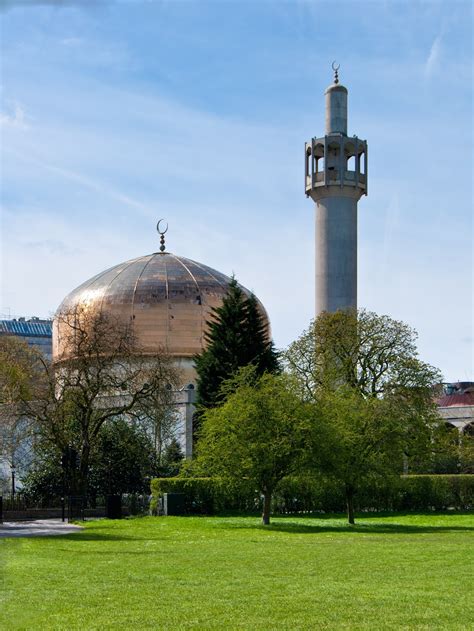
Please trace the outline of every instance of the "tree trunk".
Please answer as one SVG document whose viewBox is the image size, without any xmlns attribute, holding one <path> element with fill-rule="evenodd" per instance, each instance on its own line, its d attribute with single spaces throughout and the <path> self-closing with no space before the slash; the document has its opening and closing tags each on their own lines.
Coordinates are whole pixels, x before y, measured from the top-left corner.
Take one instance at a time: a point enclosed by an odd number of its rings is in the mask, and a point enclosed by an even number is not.
<svg viewBox="0 0 474 631">
<path fill-rule="evenodd" d="M 347 483 L 345 488 L 346 496 L 347 514 L 348 522 L 351 526 L 355 524 L 354 509 L 354 487 Z"/>
<path fill-rule="evenodd" d="M 264 493 L 264 497 L 262 517 L 262 524 L 265 525 L 269 525 L 270 523 L 270 517 L 271 499 L 272 495 L 270 491 L 265 491 Z"/>
</svg>

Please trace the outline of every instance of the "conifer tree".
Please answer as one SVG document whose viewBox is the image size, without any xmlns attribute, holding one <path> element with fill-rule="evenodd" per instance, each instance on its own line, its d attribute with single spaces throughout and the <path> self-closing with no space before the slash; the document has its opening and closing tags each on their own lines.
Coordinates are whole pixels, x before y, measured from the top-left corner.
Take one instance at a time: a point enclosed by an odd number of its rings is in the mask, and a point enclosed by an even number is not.
<svg viewBox="0 0 474 631">
<path fill-rule="evenodd" d="M 246 346 L 249 361 L 247 362 L 256 366 L 259 376 L 265 372 L 274 373 L 279 372 L 278 356 L 274 348 L 273 342 L 269 338 L 269 334 L 268 327 L 262 316 L 258 306 L 258 301 L 253 293 L 246 300 L 246 320 L 244 326 L 244 342 Z"/>
<path fill-rule="evenodd" d="M 272 341 L 268 339 L 267 325 L 258 307 L 257 299 L 253 294 L 247 297 L 233 276 L 229 284 L 227 293 L 219 307 L 213 308 L 205 338 L 208 348 L 195 358 L 195 365 L 198 376 L 197 383 L 197 401 L 198 413 L 217 405 L 222 401 L 221 387 L 222 383 L 236 374 L 241 367 L 251 364 L 255 366 L 257 377 L 265 372 L 278 373 L 278 359 Z"/>
</svg>

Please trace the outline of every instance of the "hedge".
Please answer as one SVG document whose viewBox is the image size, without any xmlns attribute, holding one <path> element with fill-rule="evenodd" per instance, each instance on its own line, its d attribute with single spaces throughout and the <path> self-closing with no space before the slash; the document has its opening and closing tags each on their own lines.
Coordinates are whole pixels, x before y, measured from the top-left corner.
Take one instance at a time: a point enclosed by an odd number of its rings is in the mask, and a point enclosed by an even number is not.
<svg viewBox="0 0 474 631">
<path fill-rule="evenodd" d="M 259 497 L 252 484 L 247 479 L 235 483 L 219 478 L 197 478 L 176 477 L 172 478 L 156 478 L 151 481 L 152 498 L 150 508 L 153 515 L 158 513 L 158 499 L 165 493 L 181 493 L 185 495 L 185 502 L 186 512 L 191 513 L 211 514 L 228 510 L 235 510 L 251 512 L 259 509 Z"/>
<path fill-rule="evenodd" d="M 355 497 L 356 508 L 360 511 L 387 511 L 444 510 L 448 509 L 467 510 L 474 507 L 474 475 L 410 475 L 383 480 L 373 480 L 362 485 L 358 490 Z M 287 478 L 282 481 L 275 495 L 274 501 L 276 512 L 310 512 L 315 511 L 340 512 L 345 510 L 345 499 L 343 486 L 335 481 L 324 477 L 317 478 Z"/>
<path fill-rule="evenodd" d="M 409 475 L 387 480 L 375 480 L 366 483 L 358 489 L 355 500 L 357 511 L 421 511 L 454 509 L 459 510 L 468 510 L 474 507 L 474 474 L 439 475 Z M 237 483 L 219 478 L 194 478 L 177 477 L 153 479 L 151 483 L 152 498 L 151 509 L 153 514 L 157 514 L 159 497 L 166 493 L 184 493 L 186 512 L 206 514 L 234 510 L 245 512 L 253 512 L 261 509 L 261 496 L 250 481 L 244 480 Z M 341 484 L 329 478 L 323 477 L 300 476 L 284 478 L 274 494 L 272 510 L 276 513 L 341 512 L 345 510 L 344 488 Z"/>
</svg>

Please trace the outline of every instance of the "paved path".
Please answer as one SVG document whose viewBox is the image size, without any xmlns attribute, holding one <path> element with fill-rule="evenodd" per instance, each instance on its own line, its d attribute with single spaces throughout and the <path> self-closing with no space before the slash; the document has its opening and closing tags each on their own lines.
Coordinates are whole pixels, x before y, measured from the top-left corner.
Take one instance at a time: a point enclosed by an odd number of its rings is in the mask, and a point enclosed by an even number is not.
<svg viewBox="0 0 474 631">
<path fill-rule="evenodd" d="M 59 519 L 46 519 L 20 522 L 6 522 L 0 523 L 0 538 L 13 537 L 33 537 L 42 536 L 61 535 L 68 534 L 80 531 L 83 527 L 76 525 L 63 522 Z"/>
</svg>

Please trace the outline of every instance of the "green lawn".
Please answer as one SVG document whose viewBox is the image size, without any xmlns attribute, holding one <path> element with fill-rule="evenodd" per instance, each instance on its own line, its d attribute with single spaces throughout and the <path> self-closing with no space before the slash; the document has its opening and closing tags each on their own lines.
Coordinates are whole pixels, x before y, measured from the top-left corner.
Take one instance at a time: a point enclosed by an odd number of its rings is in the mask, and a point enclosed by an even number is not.
<svg viewBox="0 0 474 631">
<path fill-rule="evenodd" d="M 88 522 L 84 531 L 77 534 L 49 538 L 0 540 L 1 601 L 0 629 L 296 629 L 472 629 L 474 625 L 473 604 L 473 571 L 474 516 L 468 514 L 365 516 L 354 529 L 346 526 L 343 518 L 274 518 L 272 527 L 262 528 L 255 517 L 218 517 L 150 518 Z"/>
</svg>

